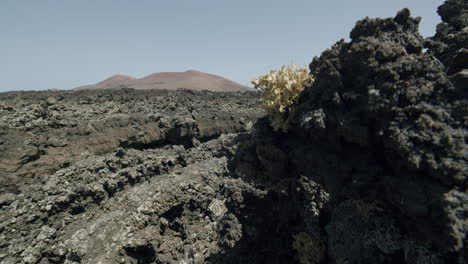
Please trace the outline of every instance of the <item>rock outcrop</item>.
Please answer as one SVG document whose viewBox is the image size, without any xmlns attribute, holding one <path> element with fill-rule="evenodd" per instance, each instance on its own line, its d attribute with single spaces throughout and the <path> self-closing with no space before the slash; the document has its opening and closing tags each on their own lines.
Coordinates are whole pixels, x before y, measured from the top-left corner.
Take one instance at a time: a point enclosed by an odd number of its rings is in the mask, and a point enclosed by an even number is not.
<svg viewBox="0 0 468 264">
<path fill-rule="evenodd" d="M 467 182 L 468 158 L 466 145 L 468 134 L 466 119 L 468 100 L 465 94 L 468 82 L 455 83 L 454 76 L 464 71 L 465 65 L 454 64 L 461 51 L 455 45 L 467 40 L 460 31 L 466 30 L 466 26 L 451 26 L 450 38 L 459 38 L 458 42 L 438 43 L 442 50 L 424 50 L 425 46 L 435 43 L 421 37 L 417 31 L 420 18 L 411 18 L 409 10 L 403 9 L 393 18 L 359 20 L 351 33 L 351 42 L 340 41 L 312 61 L 309 68 L 316 81 L 301 94 L 295 127 L 285 134 L 273 133 L 269 126 L 259 121 L 250 141 L 241 147 L 231 168 L 240 177 L 248 178 L 264 185 L 271 195 L 283 196 L 294 210 L 282 219 L 289 228 L 289 235 L 282 234 L 294 246 L 300 236 L 302 248 L 293 246 L 301 263 L 465 263 L 467 258 L 468 205 Z M 451 23 L 464 23 L 466 1 L 448 1 L 438 9 L 442 16 L 449 13 L 460 17 L 442 18 Z M 315 188 L 298 187 L 299 194 L 293 189 L 307 181 Z M 316 200 L 316 193 L 323 193 L 320 200 Z"/>
</svg>

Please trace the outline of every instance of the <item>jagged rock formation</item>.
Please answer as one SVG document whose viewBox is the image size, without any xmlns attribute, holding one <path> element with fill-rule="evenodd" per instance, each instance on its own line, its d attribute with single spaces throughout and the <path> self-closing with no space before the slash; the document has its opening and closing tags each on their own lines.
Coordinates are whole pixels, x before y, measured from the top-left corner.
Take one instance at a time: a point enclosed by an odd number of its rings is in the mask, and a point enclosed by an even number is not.
<svg viewBox="0 0 468 264">
<path fill-rule="evenodd" d="M 308 234 L 312 238 L 320 235 L 322 242 L 315 245 L 327 244 L 325 256 L 308 262 L 317 263 L 464 263 L 466 259 L 467 219 L 468 205 L 467 182 L 468 157 L 466 144 L 468 136 L 466 118 L 468 99 L 459 95 L 466 93 L 467 81 L 463 81 L 463 87 L 452 84 L 450 74 L 461 65 L 453 66 L 461 51 L 454 52 L 456 43 L 440 44 L 445 50 L 423 52 L 426 41 L 417 32 L 419 18 L 411 18 L 409 10 L 403 9 L 392 19 L 365 19 L 358 22 L 351 33 L 351 42 L 340 41 L 311 62 L 310 69 L 316 80 L 301 95 L 295 128 L 285 135 L 275 135 L 268 129 L 259 129 L 246 151 L 256 152 L 256 165 L 244 159 L 245 153 L 240 153 L 238 164 L 232 168 L 242 171 L 243 167 L 265 168 L 249 174 L 253 178 L 268 177 L 270 186 L 275 180 L 290 181 L 289 186 L 294 186 L 305 179 L 319 184 L 329 196 L 323 208 L 312 203 L 291 199 L 291 204 L 304 204 L 300 210 L 303 221 L 295 224 L 304 228 L 295 231 Z M 439 10 L 443 16 L 448 13 L 461 16 L 443 19 L 457 24 L 452 26 L 451 38 L 460 37 L 458 43 L 466 42 L 466 36 L 454 34 L 458 30 L 466 30 L 466 10 L 466 1 L 447 1 Z M 311 220 L 311 214 L 319 220 Z M 302 249 L 311 252 L 314 248 Z"/>
<path fill-rule="evenodd" d="M 109 91 L 18 93 L 0 94 L 0 192 L 0 263 L 349 263 L 467 263 L 467 136 L 466 60 L 460 60 L 466 41 L 466 1 L 448 0 L 438 9 L 444 22 L 432 39 L 423 39 L 417 32 L 419 18 L 410 17 L 409 10 L 403 9 L 392 19 L 361 19 L 351 31 L 351 42 L 340 41 L 312 61 L 310 69 L 316 80 L 301 93 L 296 121 L 287 133 L 273 131 L 260 108 L 257 93 L 221 93 L 182 91 Z"/>
<path fill-rule="evenodd" d="M 447 1 L 438 8 L 438 12 L 443 22 L 437 25 L 435 36 L 429 39 L 429 43 L 427 44 L 433 54 L 446 66 L 446 70 L 449 75 L 456 73 L 467 68 L 468 40 L 468 3 L 463 0 L 458 0 L 456 1 Z"/>
<path fill-rule="evenodd" d="M 443 64 L 455 62 L 459 52 L 449 53 L 456 48 L 442 50 L 446 61 L 433 55 L 436 51 L 423 51 L 428 42 L 417 33 L 419 18 L 411 18 L 409 10 L 403 9 L 392 19 L 365 19 L 358 22 L 351 33 L 351 42 L 340 41 L 311 62 L 310 69 L 316 80 L 301 94 L 296 124 L 287 134 L 275 134 L 264 124 L 258 123 L 250 142 L 244 144 L 231 168 L 241 177 L 253 179 L 264 184 L 271 195 L 283 196 L 296 209 L 283 219 L 290 233 L 277 234 L 293 245 L 296 234 L 308 234 L 310 243 L 302 242 L 303 248 L 296 251 L 302 260 L 308 259 L 308 263 L 466 263 L 466 252 L 468 199 L 467 188 L 468 157 L 466 144 L 468 135 L 466 119 L 467 96 L 459 96 L 466 93 L 466 80 L 462 86 L 453 83 L 452 67 Z M 439 10 L 450 13 L 449 7 L 457 9 L 455 13 L 466 17 L 466 12 L 459 12 L 467 1 L 447 1 Z M 293 188 L 300 185 L 309 180 L 315 188 L 300 188 L 301 196 Z M 325 193 L 319 201 L 315 201 L 317 192 Z M 313 256 L 303 257 L 308 252 L 315 252 Z M 451 37 L 457 36 L 454 26 Z M 467 40 L 460 34 L 460 43 Z M 451 21 L 465 21 L 451 17 Z"/>
</svg>

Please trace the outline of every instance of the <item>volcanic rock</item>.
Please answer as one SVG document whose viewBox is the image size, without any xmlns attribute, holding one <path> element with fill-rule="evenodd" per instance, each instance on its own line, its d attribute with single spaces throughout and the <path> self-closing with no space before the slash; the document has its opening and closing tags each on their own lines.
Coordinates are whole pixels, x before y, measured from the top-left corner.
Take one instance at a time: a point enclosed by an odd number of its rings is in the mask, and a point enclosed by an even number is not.
<svg viewBox="0 0 468 264">
<path fill-rule="evenodd" d="M 467 263 L 468 200 L 467 187 L 467 126 L 466 67 L 463 48 L 466 17 L 466 1 L 448 0 L 438 9 L 443 21 L 434 38 L 424 39 L 418 32 L 419 18 L 411 18 L 409 10 L 403 9 L 393 18 L 360 20 L 352 30 L 350 42 L 340 41 L 311 61 L 310 69 L 315 81 L 306 86 L 300 97 L 295 120 L 287 133 L 273 131 L 258 102 L 260 94 L 251 92 L 226 93 L 155 90 L 138 91 L 130 89 L 111 90 L 0 93 L 0 263 L 327 263 Z"/>
</svg>

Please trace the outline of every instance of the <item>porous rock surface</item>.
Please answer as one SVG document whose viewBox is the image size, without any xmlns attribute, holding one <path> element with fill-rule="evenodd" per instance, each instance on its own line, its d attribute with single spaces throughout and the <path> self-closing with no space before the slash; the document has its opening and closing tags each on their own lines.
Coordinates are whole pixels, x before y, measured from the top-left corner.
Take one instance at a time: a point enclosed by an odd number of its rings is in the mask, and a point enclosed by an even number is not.
<svg viewBox="0 0 468 264">
<path fill-rule="evenodd" d="M 0 206 L 0 263 L 155 263 L 201 263 L 208 257 L 234 245 L 241 237 L 241 226 L 237 217 L 244 192 L 260 197 L 264 194 L 241 180 L 231 179 L 227 174 L 227 157 L 232 151 L 237 133 L 246 133 L 263 113 L 258 103 L 259 96 L 256 92 L 217 93 L 205 91 L 197 92 L 187 90 L 169 91 L 137 91 L 126 89 L 103 91 L 13 92 L 0 94 L 0 177 L 1 181 Z"/>
<path fill-rule="evenodd" d="M 451 47 L 452 42 L 434 44 L 444 38 L 425 40 L 417 31 L 420 18 L 411 18 L 409 10 L 403 9 L 393 18 L 359 20 L 352 31 L 350 42 L 340 41 L 311 61 L 310 70 L 316 80 L 301 93 L 294 127 L 284 134 L 272 132 L 264 118 L 258 121 L 250 139 L 239 148 L 231 168 L 235 173 L 262 183 L 272 192 L 280 185 L 291 194 L 286 198 L 296 207 L 290 215 L 290 223 L 294 222 L 294 228 L 290 228 L 291 236 L 306 233 L 309 240 L 294 249 L 303 263 L 467 263 L 468 204 L 467 183 L 468 159 L 466 142 L 468 138 L 466 81 L 455 83 L 451 66 L 459 54 L 456 48 L 443 49 L 443 59 L 434 47 Z M 453 37 L 466 29 L 466 6 L 466 1 L 447 1 L 438 9 L 442 16 L 447 13 L 462 16 L 443 19 L 465 24 L 451 27 Z M 303 186 L 305 180 L 320 188 L 311 190 L 323 192 L 319 201 L 310 198 L 311 189 L 300 188 L 301 195 L 292 195 L 292 186 Z M 466 60 L 458 66 L 457 71 L 466 71 Z"/>
<path fill-rule="evenodd" d="M 380 19 L 367 18 L 357 22 L 349 43 L 341 40 L 312 61 L 310 69 L 316 80 L 301 93 L 295 122 L 287 133 L 274 132 L 259 107 L 257 93 L 220 93 L 181 91 L 111 91 L 46 93 L 0 93 L 1 129 L 0 263 L 357 263 L 467 263 L 468 200 L 467 187 L 467 105 L 465 72 L 467 60 L 460 60 L 466 40 L 466 0 L 448 0 L 438 9 L 443 21 L 434 38 L 424 39 L 417 31 L 420 18 L 411 18 L 409 10 L 403 9 L 394 18 Z"/>
<path fill-rule="evenodd" d="M 468 160 L 467 145 L 468 134 L 466 89 L 468 82 L 454 83 L 453 72 L 466 71 L 466 59 L 454 66 L 460 53 L 457 44 L 437 36 L 432 41 L 440 41 L 439 46 L 446 47 L 440 52 L 432 49 L 430 41 L 420 36 L 417 30 L 420 19 L 411 17 L 409 9 L 402 9 L 394 18 L 380 19 L 367 18 L 357 22 L 350 35 L 351 42 L 340 41 L 311 61 L 310 70 L 316 81 L 306 87 L 300 97 L 296 124 L 287 134 L 279 135 L 268 129 L 259 129 L 251 145 L 255 147 L 259 163 L 266 169 L 259 172 L 273 179 L 291 178 L 291 182 L 307 180 L 318 183 L 329 196 L 328 202 L 318 213 L 318 225 L 310 227 L 312 221 L 305 214 L 297 225 L 312 238 L 318 233 L 326 247 L 324 256 L 316 259 L 309 258 L 309 263 L 467 263 L 468 204 L 467 183 Z M 457 43 L 466 43 L 466 1 L 446 1 L 439 9 L 443 19 L 449 23 L 451 37 L 459 39 Z M 246 154 L 239 154 L 239 164 L 249 164 L 241 159 Z M 302 251 L 317 250 L 310 246 Z M 258 177 L 259 171 L 251 177 Z"/>
<path fill-rule="evenodd" d="M 149 91 L 138 91 L 130 89 L 125 90 L 36 92 L 12 92 L 0 94 L 0 189 L 15 192 L 31 179 L 40 178 L 87 156 L 104 154 L 114 151 L 119 147 L 140 149 L 151 148 L 167 145 L 183 145 L 187 147 L 193 146 L 226 133 L 245 132 L 262 113 L 257 103 L 258 94 L 251 92 L 228 93 L 196 92 L 188 90 L 170 91 L 161 90 Z"/>
</svg>

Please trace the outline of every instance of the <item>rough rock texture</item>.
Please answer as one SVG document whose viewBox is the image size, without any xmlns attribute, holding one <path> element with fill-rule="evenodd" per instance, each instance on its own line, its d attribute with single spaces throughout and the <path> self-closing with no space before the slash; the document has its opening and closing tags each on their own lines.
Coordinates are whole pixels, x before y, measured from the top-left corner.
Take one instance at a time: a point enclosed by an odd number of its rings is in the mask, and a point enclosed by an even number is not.
<svg viewBox="0 0 468 264">
<path fill-rule="evenodd" d="M 234 133 L 248 130 L 256 119 L 262 112 L 258 104 L 258 94 L 251 92 L 230 93 L 196 92 L 187 90 L 173 91 L 136 91 L 129 89 L 125 90 L 38 92 L 13 92 L 0 94 L 0 190 L 7 189 L 11 192 L 18 192 L 17 182 L 23 186 L 32 179 L 40 178 L 87 156 L 104 154 L 113 151 L 118 147 L 142 149 L 153 148 L 169 144 L 180 144 L 188 147 L 216 137 L 224 133 Z"/>
<path fill-rule="evenodd" d="M 295 124 L 287 133 L 274 132 L 263 115 L 255 93 L 221 93 L 178 91 L 124 91 L 0 93 L 0 263 L 136 263 L 335 263 L 339 264 L 378 263 L 466 263 L 468 258 L 467 245 L 468 213 L 467 175 L 467 111 L 466 82 L 463 78 L 466 60 L 459 61 L 459 50 L 466 27 L 466 1 L 448 0 L 438 9 L 448 30 L 438 32 L 434 38 L 424 40 L 417 32 L 419 18 L 412 18 L 405 8 L 393 18 L 360 20 L 351 33 L 351 42 L 340 41 L 312 61 L 310 69 L 316 80 L 301 93 Z"/>
<path fill-rule="evenodd" d="M 234 93 L 195 92 L 186 90 L 172 91 L 144 91 L 120 90 L 116 91 L 44 92 L 16 92 L 0 94 L 0 142 L 0 177 L 1 181 L 0 206 L 0 263 L 61 263 L 66 262 L 101 263 L 178 263 L 184 260 L 199 263 L 208 256 L 222 252 L 223 247 L 232 247 L 241 236 L 239 221 L 227 207 L 232 203 L 241 203 L 243 190 L 257 197 L 262 193 L 239 180 L 226 178 L 226 152 L 233 136 L 220 136 L 225 134 L 245 132 L 251 129 L 254 120 L 264 114 L 258 103 L 258 93 L 246 92 Z M 230 193 L 239 193 L 235 198 Z"/>
<path fill-rule="evenodd" d="M 424 46 L 429 42 L 419 35 L 417 30 L 420 19 L 411 17 L 408 9 L 403 9 L 393 19 L 365 19 L 357 22 L 351 33 L 351 42 L 340 41 L 312 61 L 310 69 L 316 80 L 301 94 L 296 124 L 287 134 L 273 133 L 265 120 L 258 121 L 249 142 L 245 140 L 230 168 L 237 175 L 264 185 L 271 193 L 279 186 L 295 186 L 306 180 L 319 187 L 324 199 L 315 200 L 293 195 L 286 197 L 294 208 L 290 215 L 301 215 L 288 221 L 296 226 L 289 230 L 291 236 L 309 237 L 309 241 L 303 241 L 295 249 L 302 263 L 467 263 L 468 202 L 467 185 L 468 156 L 466 143 L 468 136 L 466 119 L 468 100 L 466 96 L 467 81 L 461 86 L 454 83 L 448 65 L 456 55 L 445 49 L 446 62 L 432 50 L 424 51 Z M 439 10 L 450 13 L 450 8 L 460 8 L 461 1 L 447 1 Z M 310 190 L 302 189 L 302 195 L 315 197 Z M 464 21 L 452 17 L 450 21 Z M 463 17 L 467 12 L 456 12 Z M 314 251 L 315 256 L 307 255 Z M 455 26 L 452 33 L 457 34 Z"/>
<path fill-rule="evenodd" d="M 217 253 L 224 247 L 232 247 L 241 237 L 241 224 L 228 206 L 242 198 L 241 192 L 258 192 L 240 181 L 225 177 L 226 159 L 222 153 L 214 153 L 212 149 L 219 149 L 223 139 L 218 139 L 186 151 L 183 146 L 174 146 L 152 150 L 119 149 L 114 153 L 82 160 L 69 167 L 58 171 L 49 177 L 45 184 L 31 186 L 29 193 L 19 194 L 7 208 L 2 208 L 2 231 L 3 263 L 29 263 L 89 263 L 179 263 L 183 261 L 199 263 L 212 254 Z M 234 191 L 239 192 L 238 197 L 225 195 Z"/>
<path fill-rule="evenodd" d="M 166 91 L 150 92 L 125 90 L 121 91 L 77 92 L 26 92 L 1 94 L 2 101 L 2 167 L 12 166 L 10 171 L 2 170 L 2 191 L 0 195 L 0 263 L 287 263 L 298 259 L 292 248 L 293 235 L 307 227 L 299 225 L 303 215 L 312 221 L 307 225 L 313 229 L 318 221 L 317 213 L 329 198 L 320 186 L 305 178 L 293 183 L 276 184 L 267 190 L 268 176 L 264 184 L 234 173 L 231 167 L 240 147 L 252 141 L 249 134 L 254 120 L 262 116 L 257 93 L 217 93 L 184 91 L 170 92 Z M 258 147 L 257 152 L 262 162 L 267 165 L 277 153 L 272 149 Z M 304 204 L 291 205 L 290 200 L 304 200 Z M 30 158 L 24 158 L 21 153 L 28 153 Z"/>
<path fill-rule="evenodd" d="M 195 92 L 186 90 L 172 91 L 144 91 L 121 90 L 115 91 L 47 92 L 16 92 L 0 94 L 1 128 L 0 177 L 2 181 L 0 197 L 0 263 L 201 263 L 235 245 L 242 237 L 242 210 L 240 205 L 245 205 L 244 196 L 261 199 L 265 192 L 237 179 L 229 178 L 226 158 L 234 152 L 237 135 L 250 130 L 255 119 L 263 115 L 258 103 L 258 93 L 246 92 L 234 93 Z"/>
<path fill-rule="evenodd" d="M 297 224 L 305 229 L 295 231 L 307 233 L 312 238 L 318 233 L 327 246 L 325 258 L 308 261 L 328 263 L 466 263 L 467 257 L 468 205 L 467 182 L 468 159 L 467 150 L 468 129 L 466 121 L 468 100 L 466 95 L 467 81 L 460 86 L 452 82 L 450 69 L 455 69 L 452 48 L 447 48 L 437 58 L 432 50 L 424 51 L 425 40 L 417 32 L 419 18 L 411 18 L 409 10 L 403 9 L 392 19 L 365 19 L 357 22 L 351 33 L 351 42 L 340 41 L 312 61 L 310 69 L 316 80 L 301 93 L 296 125 L 286 134 L 275 134 L 267 127 L 259 126 L 251 143 L 245 145 L 245 152 L 257 153 L 255 159 L 239 151 L 237 163 L 231 168 L 257 179 L 267 178 L 269 186 L 280 179 L 294 183 L 306 179 L 320 185 L 329 196 L 328 202 L 317 212 L 318 222 L 306 217 L 312 215 L 313 207 L 301 209 L 307 212 Z M 458 25 L 466 20 L 465 1 L 448 1 L 438 9 L 445 21 Z M 454 36 L 465 29 L 454 25 L 451 29 Z M 304 201 L 291 199 L 291 204 L 299 205 Z M 447 47 L 457 44 L 447 43 Z"/>
<path fill-rule="evenodd" d="M 458 72 L 463 69 L 466 69 L 468 64 L 468 2 L 464 0 L 450 0 L 452 1 L 447 1 L 438 8 L 438 12 L 443 22 L 437 25 L 435 36 L 429 39 L 427 45 L 432 53 L 447 67 L 446 72 L 451 75 Z"/>
</svg>

